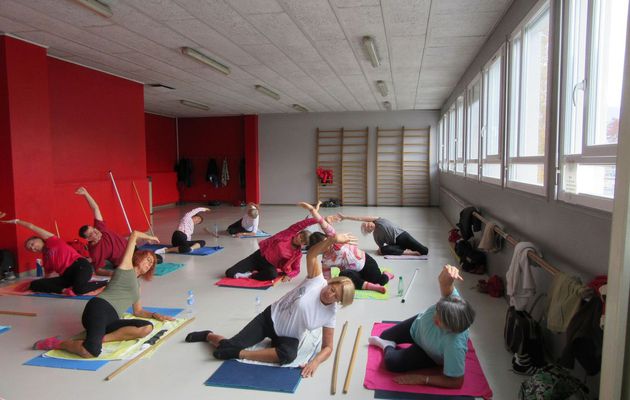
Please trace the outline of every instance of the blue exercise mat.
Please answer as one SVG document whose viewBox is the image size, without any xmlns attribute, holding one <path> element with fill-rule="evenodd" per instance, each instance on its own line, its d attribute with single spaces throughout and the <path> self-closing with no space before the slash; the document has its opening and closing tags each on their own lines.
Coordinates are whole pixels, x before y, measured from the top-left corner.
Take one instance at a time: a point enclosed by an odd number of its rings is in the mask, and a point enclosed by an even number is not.
<svg viewBox="0 0 630 400">
<path fill-rule="evenodd" d="M 178 263 L 161 263 L 163 264 L 158 264 L 156 265 L 154 275 L 157 276 L 163 276 L 175 271 L 176 271 L 184 267 L 184 264 Z"/>
<path fill-rule="evenodd" d="M 260 230 L 256 232 L 256 235 L 248 235 L 240 236 L 241 239 L 252 238 L 270 237 L 272 235 L 262 230 Z"/>
<path fill-rule="evenodd" d="M 212 254 L 219 251 L 224 248 L 221 246 L 217 246 L 213 247 L 203 247 L 192 251 L 188 253 L 167 253 L 173 255 L 191 255 L 204 256 Z M 168 245 L 158 244 L 146 244 L 139 247 L 138 250 L 147 250 L 154 251 L 163 248 L 169 247 Z"/>
<path fill-rule="evenodd" d="M 389 399 L 412 400 L 474 400 L 476 397 L 468 396 L 453 396 L 433 394 L 413 393 L 382 390 L 376 390 L 374 396 L 375 399 Z"/>
<path fill-rule="evenodd" d="M 11 328 L 11 326 L 0 326 L 0 334 L 2 334 L 10 330 Z"/>
<path fill-rule="evenodd" d="M 23 365 L 44 367 L 80 370 L 91 371 L 95 371 L 109 362 L 106 360 L 100 360 L 96 361 L 86 360 L 70 360 L 47 357 L 40 355 L 30 360 L 26 361 Z"/>
<path fill-rule="evenodd" d="M 183 311 L 183 308 L 173 308 L 153 307 L 143 307 L 144 310 L 160 314 L 167 316 L 174 317 L 178 315 L 179 313 Z M 125 311 L 128 313 L 133 313 L 133 311 L 132 307 L 130 307 Z"/>
<path fill-rule="evenodd" d="M 206 386 L 211 386 L 235 388 L 256 390 L 289 393 L 294 393 L 301 379 L 301 368 L 294 368 L 276 367 L 244 363 L 234 360 L 229 360 L 224 362 L 212 375 L 205 383 Z"/>
<path fill-rule="evenodd" d="M 170 246 L 162 244 L 161 244 L 145 244 L 143 245 L 138 247 L 138 250 L 145 250 L 154 251 L 162 248 L 166 248 Z"/>
<path fill-rule="evenodd" d="M 26 295 L 29 296 L 36 297 L 53 298 L 66 299 L 77 300 L 89 300 L 96 296 L 84 295 L 71 296 L 53 293 L 33 293 L 31 294 Z"/>
</svg>

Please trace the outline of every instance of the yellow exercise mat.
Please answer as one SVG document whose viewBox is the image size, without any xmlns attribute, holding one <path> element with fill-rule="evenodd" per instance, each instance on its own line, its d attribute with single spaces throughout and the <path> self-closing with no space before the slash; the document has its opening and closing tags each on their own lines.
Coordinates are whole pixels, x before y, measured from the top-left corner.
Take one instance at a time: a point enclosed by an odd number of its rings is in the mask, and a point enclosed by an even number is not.
<svg viewBox="0 0 630 400">
<path fill-rule="evenodd" d="M 385 285 L 386 293 L 382 293 L 374 291 L 368 290 L 363 290 L 355 289 L 354 299 L 364 299 L 385 300 L 390 298 L 390 287 L 389 282 Z M 335 277 L 339 276 L 340 272 L 340 268 L 336 267 L 331 267 L 331 277 Z M 381 272 L 392 272 L 392 270 L 388 268 L 381 268 Z"/>
<path fill-rule="evenodd" d="M 168 330 L 161 336 L 164 337 L 169 334 L 169 332 L 178 327 L 186 321 L 186 319 L 178 319 L 171 321 L 160 321 L 153 319 L 136 317 L 131 314 L 124 314 L 122 319 L 141 319 L 149 321 L 153 324 L 153 329 L 151 333 L 145 337 L 138 339 L 103 343 L 102 351 L 99 357 L 87 359 L 75 354 L 62 350 L 51 350 L 43 354 L 44 357 L 72 360 L 119 360 L 132 358 L 144 349 L 143 344 L 156 334 L 162 330 Z M 73 338 L 78 339 L 85 337 L 85 331 Z"/>
</svg>

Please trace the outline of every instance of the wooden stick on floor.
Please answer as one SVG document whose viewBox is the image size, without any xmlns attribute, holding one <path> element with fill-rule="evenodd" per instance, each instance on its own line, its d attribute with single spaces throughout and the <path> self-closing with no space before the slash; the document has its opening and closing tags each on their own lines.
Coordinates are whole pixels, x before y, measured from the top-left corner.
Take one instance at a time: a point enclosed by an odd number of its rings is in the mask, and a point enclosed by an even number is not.
<svg viewBox="0 0 630 400">
<path fill-rule="evenodd" d="M 154 346 L 161 342 L 165 340 L 184 327 L 193 321 L 196 317 L 192 317 L 175 329 L 164 336 L 154 345 L 148 347 L 133 358 L 117 369 L 105 378 L 105 381 L 109 381 L 111 380 L 120 373 L 139 360 L 147 353 L 152 350 Z"/>
<path fill-rule="evenodd" d="M 21 312 L 4 310 L 0 310 L 0 314 L 2 315 L 6 315 L 23 316 L 33 317 L 37 316 L 37 313 L 27 312 Z"/>
<path fill-rule="evenodd" d="M 355 339 L 353 350 L 348 368 L 346 378 L 343 389 L 343 394 L 347 394 L 349 387 L 354 366 L 356 358 L 356 354 L 358 349 L 358 346 L 362 330 L 362 326 L 359 326 Z"/>
<path fill-rule="evenodd" d="M 152 236 L 155 236 L 152 225 L 147 215 L 142 201 L 135 183 L 136 182 L 132 180 L 132 184 L 136 195 L 140 205 L 142 211 L 146 221 L 149 226 L 150 231 Z"/>
<path fill-rule="evenodd" d="M 216 238 L 219 238 L 219 236 L 217 232 L 212 232 L 209 228 L 205 227 L 204 229 L 207 233 Z"/>
<path fill-rule="evenodd" d="M 402 299 L 401 298 L 401 303 L 405 303 L 407 295 L 408 295 L 411 288 L 413 284 L 416 277 L 417 273 L 419 269 L 417 268 L 416 268 L 413 275 L 411 280 L 408 286 Z"/>
<path fill-rule="evenodd" d="M 54 223 L 58 239 L 59 238 L 61 238 L 59 228 L 56 220 L 54 220 Z"/>
<path fill-rule="evenodd" d="M 334 360 L 332 377 L 331 388 L 331 394 L 335 396 L 336 392 L 337 374 L 340 355 L 341 349 L 348 325 L 348 321 L 346 321 L 343 326 L 341 334 L 337 344 L 336 352 Z"/>
</svg>

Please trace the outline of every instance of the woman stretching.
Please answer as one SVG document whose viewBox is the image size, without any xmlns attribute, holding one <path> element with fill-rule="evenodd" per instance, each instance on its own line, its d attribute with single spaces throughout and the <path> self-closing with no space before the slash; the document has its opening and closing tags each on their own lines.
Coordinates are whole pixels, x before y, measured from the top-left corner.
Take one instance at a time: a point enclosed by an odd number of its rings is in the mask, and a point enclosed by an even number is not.
<svg viewBox="0 0 630 400">
<path fill-rule="evenodd" d="M 43 267 L 45 271 L 45 278 L 33 280 L 30 284 L 29 289 L 34 292 L 53 293 L 62 293 L 72 296 L 88 293 L 106 285 L 108 281 L 90 282 L 94 271 L 92 264 L 85 258 L 78 254 L 76 250 L 61 239 L 49 232 L 31 223 L 17 219 L 1 221 L 0 222 L 20 225 L 38 234 L 29 238 L 25 242 L 25 248 L 33 253 L 43 253 Z M 0 212 L 0 219 L 6 217 L 5 213 Z M 58 277 L 49 277 L 54 273 L 58 273 Z"/>
<path fill-rule="evenodd" d="M 300 340 L 307 331 L 322 328 L 322 347 L 313 359 L 303 366 L 302 377 L 312 376 L 319 365 L 329 357 L 333 349 L 334 329 L 338 303 L 346 307 L 353 302 L 354 286 L 347 277 L 339 277 L 326 281 L 322 275 L 322 271 L 318 256 L 335 243 L 348 243 L 357 240 L 350 234 L 339 234 L 330 237 L 310 248 L 306 256 L 307 278 L 298 286 L 268 307 L 248 324 L 236 335 L 229 339 L 209 331 L 191 332 L 186 338 L 186 342 L 208 342 L 215 347 L 213 354 L 217 359 L 244 359 L 271 363 L 288 364 L 295 360 Z M 262 341 L 267 337 L 271 339 L 271 348 L 251 351 L 245 349 Z"/>
<path fill-rule="evenodd" d="M 209 212 L 210 209 L 203 207 L 199 207 L 192 210 L 185 214 L 181 219 L 177 230 L 173 232 L 171 242 L 173 247 L 167 248 L 162 248 L 155 251 L 156 254 L 173 253 L 187 253 L 205 246 L 206 242 L 203 240 L 192 241 L 192 237 L 195 225 L 201 224 L 203 221 L 203 217 L 199 214 L 203 212 Z"/>
<path fill-rule="evenodd" d="M 156 257 L 152 251 L 138 251 L 134 254 L 137 238 L 157 242 L 158 238 L 134 231 L 129 238 L 121 264 L 114 271 L 111 281 L 105 290 L 97 296 L 88 301 L 84 309 L 82 317 L 82 323 L 86 331 L 86 335 L 84 340 L 71 339 L 62 341 L 55 336 L 35 342 L 34 348 L 40 350 L 62 349 L 85 358 L 91 358 L 100 356 L 103 342 L 130 340 L 145 337 L 153 331 L 153 325 L 149 321 L 138 319 L 121 319 L 123 313 L 132 305 L 134 316 L 142 318 L 151 318 L 159 320 L 173 320 L 173 318 L 144 310 L 139 302 L 140 294 L 139 276 L 148 281 L 152 278 L 156 262 Z"/>
<path fill-rule="evenodd" d="M 361 226 L 362 233 L 365 235 L 372 233 L 375 241 L 379 248 L 381 254 L 386 255 L 424 255 L 428 254 L 428 248 L 420 243 L 407 232 L 390 221 L 384 218 L 367 216 L 367 217 L 346 216 L 340 213 L 336 214 L 340 220 L 351 220 L 363 222 Z"/>
<path fill-rule="evenodd" d="M 246 208 L 246 212 L 241 219 L 230 225 L 227 229 L 228 233 L 231 235 L 239 237 L 244 236 L 254 236 L 257 234 L 259 222 L 259 213 L 258 206 L 254 203 L 248 203 Z"/>
<path fill-rule="evenodd" d="M 356 289 L 369 290 L 385 293 L 386 291 L 385 285 L 395 275 L 385 272 L 382 273 L 376 261 L 369 255 L 360 249 L 354 244 L 349 243 L 343 244 L 336 243 L 322 254 L 322 263 L 325 276 L 329 274 L 332 267 L 335 266 L 341 270 L 339 275 L 348 277 L 354 284 Z M 311 215 L 316 218 L 325 234 L 318 232 L 312 233 L 309 240 L 309 245 L 312 246 L 324 240 L 327 236 L 330 237 L 335 235 L 335 229 L 327 222 L 336 219 L 328 217 L 325 221 L 318 213 L 321 201 L 314 207 L 307 203 L 299 203 L 302 207 L 310 211 Z"/>
<path fill-rule="evenodd" d="M 456 267 L 446 265 L 440 273 L 438 280 L 442 298 L 434 305 L 429 307 L 426 311 L 408 319 L 382 332 L 380 336 L 373 336 L 368 339 L 369 344 L 383 348 L 385 368 L 393 372 L 405 372 L 438 366 L 442 366 L 442 373 L 437 375 L 415 374 L 404 375 L 394 378 L 397 383 L 427 385 L 448 388 L 460 388 L 464 382 L 465 362 L 467 350 L 468 329 L 474 320 L 475 313 L 470 304 L 461 298 L 454 286 L 454 280 L 463 280 Z M 411 348 L 396 348 L 396 344 L 411 343 Z"/>
<path fill-rule="evenodd" d="M 317 223 L 317 219 L 311 218 L 297 222 L 286 229 L 260 242 L 258 250 L 226 270 L 225 275 L 230 278 L 250 278 L 262 281 L 272 280 L 276 278 L 280 272 L 283 276 L 283 281 L 290 281 L 291 278 L 299 274 L 302 254 L 302 247 L 308 244 L 311 232 L 304 228 Z"/>
</svg>

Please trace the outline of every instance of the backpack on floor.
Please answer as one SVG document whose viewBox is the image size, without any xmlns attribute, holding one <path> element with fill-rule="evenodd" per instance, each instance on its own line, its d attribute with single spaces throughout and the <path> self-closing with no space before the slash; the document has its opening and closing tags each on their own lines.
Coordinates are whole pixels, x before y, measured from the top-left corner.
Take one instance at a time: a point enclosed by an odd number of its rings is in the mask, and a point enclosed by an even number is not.
<svg viewBox="0 0 630 400">
<path fill-rule="evenodd" d="M 519 392 L 519 400 L 564 400 L 569 398 L 577 400 L 588 400 L 588 388 L 575 377 L 570 374 L 568 370 L 553 364 L 537 369 L 535 373 L 521 384 Z"/>
<path fill-rule="evenodd" d="M 504 329 L 504 337 L 506 349 L 512 353 L 517 354 L 523 357 L 527 356 L 532 366 L 537 367 L 544 365 L 545 361 L 545 356 L 542 330 L 540 324 L 530 314 L 542 296 L 539 296 L 533 303 L 529 312 L 525 310 L 516 310 L 514 306 L 510 306 L 507 311 Z"/>
</svg>

